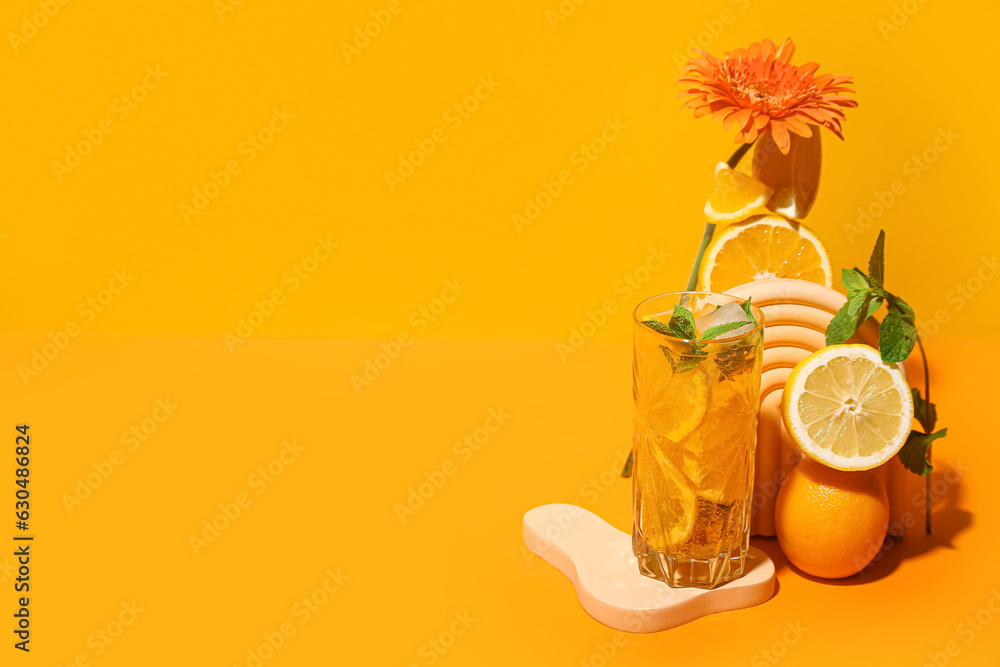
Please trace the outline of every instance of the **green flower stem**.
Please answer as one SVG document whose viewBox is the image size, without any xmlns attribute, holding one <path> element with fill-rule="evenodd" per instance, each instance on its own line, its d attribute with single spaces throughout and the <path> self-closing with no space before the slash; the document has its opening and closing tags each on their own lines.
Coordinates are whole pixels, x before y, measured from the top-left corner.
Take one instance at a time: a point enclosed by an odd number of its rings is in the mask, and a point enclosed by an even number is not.
<svg viewBox="0 0 1000 667">
<path fill-rule="evenodd" d="M 690 274 L 685 291 L 692 291 L 696 289 L 698 277 L 704 254 L 713 236 L 716 227 L 715 223 L 708 221 L 705 226 L 703 237 Z"/>
<path fill-rule="evenodd" d="M 927 359 L 923 345 L 920 336 L 917 335 L 916 340 L 920 351 L 924 374 L 925 389 L 924 398 L 926 405 L 930 406 L 930 390 L 929 371 Z M 931 483 L 930 474 L 927 474 L 925 481 L 926 486 L 925 497 L 925 517 L 926 515 L 925 528 L 926 534 L 931 534 L 931 506 L 930 497 Z M 930 434 L 934 426 L 925 422 L 929 419 L 925 413 L 925 421 L 922 425 L 926 434 Z M 929 444 L 926 457 L 929 462 L 931 460 L 932 450 L 932 445 Z"/>
<path fill-rule="evenodd" d="M 756 140 L 753 142 L 742 144 L 732 155 L 727 162 L 730 169 L 735 169 L 743 157 L 753 145 Z"/>
</svg>

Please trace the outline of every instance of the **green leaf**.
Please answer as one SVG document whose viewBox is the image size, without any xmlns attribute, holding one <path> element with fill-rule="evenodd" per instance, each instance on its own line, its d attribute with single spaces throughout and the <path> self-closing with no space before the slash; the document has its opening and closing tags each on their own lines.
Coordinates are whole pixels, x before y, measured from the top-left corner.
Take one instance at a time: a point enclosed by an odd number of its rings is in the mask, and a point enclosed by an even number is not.
<svg viewBox="0 0 1000 667">
<path fill-rule="evenodd" d="M 884 301 L 881 297 L 873 296 L 873 297 L 869 303 L 866 311 L 864 317 L 860 318 L 862 323 L 870 317 L 872 317 L 878 310 Z"/>
<path fill-rule="evenodd" d="M 867 289 L 849 292 L 847 305 L 848 315 L 854 322 L 855 331 L 862 321 L 862 314 L 867 312 L 868 305 L 872 297 L 871 292 Z"/>
<path fill-rule="evenodd" d="M 680 338 L 691 339 L 696 339 L 697 335 L 693 315 L 690 310 L 682 306 L 676 305 L 673 310 L 673 314 L 667 326 L 673 336 Z"/>
<path fill-rule="evenodd" d="M 848 311 L 849 303 L 846 303 L 836 314 L 828 326 L 826 332 L 826 345 L 836 345 L 845 343 L 854 333 L 857 327 L 856 321 L 849 316 Z"/>
<path fill-rule="evenodd" d="M 847 302 L 830 322 L 826 331 L 826 345 L 832 345 L 843 344 L 853 336 L 861 322 L 867 317 L 873 297 L 868 289 L 862 290 L 852 290 L 849 294 Z"/>
<path fill-rule="evenodd" d="M 723 334 L 724 334 L 739 328 L 745 325 L 752 324 L 748 321 L 740 321 L 736 322 L 730 322 L 710 327 L 701 335 L 701 340 L 712 340 Z"/>
<path fill-rule="evenodd" d="M 684 373 L 691 370 L 707 357 L 704 352 L 699 352 L 697 348 L 694 348 L 695 355 L 680 355 L 679 359 L 675 359 L 674 353 L 667 347 L 661 345 L 660 348 L 667 359 L 674 373 Z"/>
<path fill-rule="evenodd" d="M 741 305 L 743 310 L 749 321 L 756 325 L 757 321 L 752 312 L 751 303 L 752 297 L 748 297 Z"/>
<path fill-rule="evenodd" d="M 843 286 L 849 291 L 866 290 L 870 290 L 871 287 L 866 276 L 856 269 L 843 269 L 841 279 Z"/>
<path fill-rule="evenodd" d="M 870 281 L 873 287 L 877 286 L 881 288 L 884 284 L 884 253 L 885 231 L 881 229 L 871 256 L 869 264 L 869 271 Z"/>
<path fill-rule="evenodd" d="M 629 455 L 621 472 L 621 477 L 626 478 L 630 477 L 632 473 L 634 456 L 634 451 L 630 451 Z"/>
<path fill-rule="evenodd" d="M 937 420 L 936 405 L 927 401 L 923 398 L 919 389 L 914 387 L 911 391 L 914 405 L 914 415 L 917 420 L 924 427 L 926 432 L 932 432 Z"/>
<path fill-rule="evenodd" d="M 904 466 L 910 471 L 922 476 L 929 474 L 933 468 L 927 458 L 928 451 L 933 441 L 947 435 L 947 427 L 929 435 L 912 430 L 898 455 Z"/>
<path fill-rule="evenodd" d="M 890 305 L 900 311 L 906 321 L 910 322 L 911 324 L 915 324 L 915 311 L 902 299 L 892 294 L 888 295 Z"/>
<path fill-rule="evenodd" d="M 904 361 L 909 355 L 916 341 L 917 331 L 913 323 L 909 321 L 896 309 L 890 309 L 880 327 L 879 349 L 883 361 L 887 363 L 896 363 Z"/>
<path fill-rule="evenodd" d="M 661 334 L 666 335 L 671 335 L 667 325 L 655 319 L 650 318 L 641 320 L 641 323 Z"/>
</svg>

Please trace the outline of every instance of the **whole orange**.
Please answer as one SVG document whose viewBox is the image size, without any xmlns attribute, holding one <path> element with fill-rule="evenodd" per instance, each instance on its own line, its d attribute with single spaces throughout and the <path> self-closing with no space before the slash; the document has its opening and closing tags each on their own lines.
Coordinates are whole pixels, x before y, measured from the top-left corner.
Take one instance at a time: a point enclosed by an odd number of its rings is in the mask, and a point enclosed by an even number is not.
<svg viewBox="0 0 1000 667">
<path fill-rule="evenodd" d="M 795 466 L 782 486 L 777 497 L 775 522 L 778 541 L 787 558 L 798 568 L 811 575 L 824 578 L 841 578 L 853 575 L 868 565 L 879 551 L 887 531 L 889 518 L 889 503 L 885 487 L 874 469 L 862 471 L 838 471 L 806 457 Z"/>
</svg>

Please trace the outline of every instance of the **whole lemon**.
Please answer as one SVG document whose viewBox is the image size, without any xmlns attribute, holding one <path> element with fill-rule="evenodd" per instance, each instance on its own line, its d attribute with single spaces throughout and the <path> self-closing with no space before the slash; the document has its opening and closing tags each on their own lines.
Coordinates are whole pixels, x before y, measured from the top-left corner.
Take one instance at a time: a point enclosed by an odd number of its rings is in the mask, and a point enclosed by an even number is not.
<svg viewBox="0 0 1000 667">
<path fill-rule="evenodd" d="M 843 578 L 855 574 L 868 565 L 880 550 L 888 528 L 889 504 L 885 487 L 874 469 L 862 471 L 838 471 L 805 457 L 795 466 L 782 486 L 777 497 L 775 522 L 778 541 L 787 558 L 798 568 L 811 575 L 824 578 Z"/>
</svg>

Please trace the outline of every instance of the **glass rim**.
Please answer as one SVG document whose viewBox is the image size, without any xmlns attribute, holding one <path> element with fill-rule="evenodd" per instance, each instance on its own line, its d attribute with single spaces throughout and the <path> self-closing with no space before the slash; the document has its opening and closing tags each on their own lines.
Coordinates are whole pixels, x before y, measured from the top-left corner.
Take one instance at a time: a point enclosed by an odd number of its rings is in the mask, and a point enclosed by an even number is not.
<svg viewBox="0 0 1000 667">
<path fill-rule="evenodd" d="M 727 343 L 734 342 L 753 335 L 765 327 L 765 316 L 759 307 L 751 303 L 750 306 L 755 316 L 756 326 L 751 330 L 737 336 L 728 336 L 723 335 L 708 341 L 676 337 L 655 330 L 650 327 L 645 328 L 666 340 L 690 343 L 699 343 L 710 344 L 726 342 Z M 654 300 L 669 297 L 682 297 L 686 295 L 707 296 L 717 296 L 740 304 L 747 300 L 731 294 L 723 293 L 692 290 L 666 293 L 651 296 L 639 302 L 632 312 L 632 319 L 634 324 L 643 325 L 643 321 L 639 319 L 638 311 L 646 304 Z"/>
</svg>

